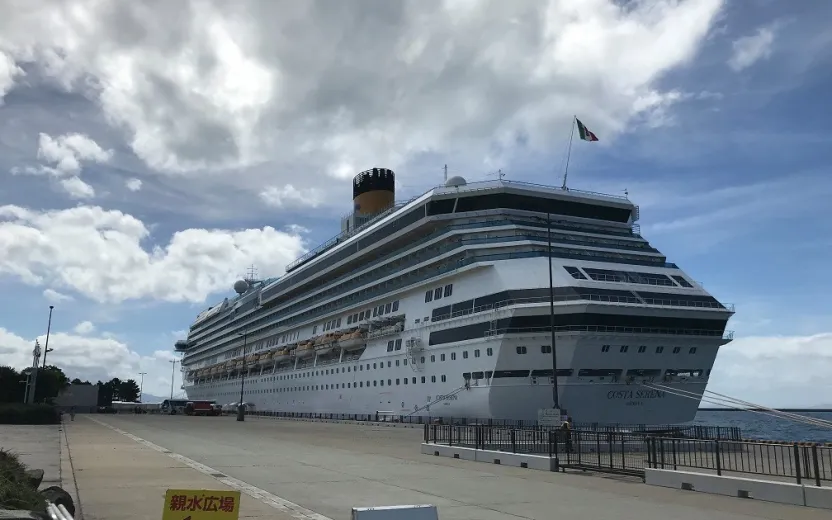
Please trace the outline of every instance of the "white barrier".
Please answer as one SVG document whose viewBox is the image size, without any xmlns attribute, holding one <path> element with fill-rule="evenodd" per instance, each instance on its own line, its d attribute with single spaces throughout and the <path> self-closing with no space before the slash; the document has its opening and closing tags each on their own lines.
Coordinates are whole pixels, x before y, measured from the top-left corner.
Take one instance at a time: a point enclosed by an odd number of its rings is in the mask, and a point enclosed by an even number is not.
<svg viewBox="0 0 832 520">
<path fill-rule="evenodd" d="M 832 509 L 832 489 L 788 482 L 764 480 L 730 476 L 647 468 L 645 472 L 645 484 L 691 491 L 760 500 L 779 503 L 828 509 Z"/>
<path fill-rule="evenodd" d="M 354 520 L 438 520 L 438 512 L 436 506 L 430 505 L 403 505 L 399 506 L 386 506 L 362 508 L 353 508 L 351 519 Z"/>
</svg>

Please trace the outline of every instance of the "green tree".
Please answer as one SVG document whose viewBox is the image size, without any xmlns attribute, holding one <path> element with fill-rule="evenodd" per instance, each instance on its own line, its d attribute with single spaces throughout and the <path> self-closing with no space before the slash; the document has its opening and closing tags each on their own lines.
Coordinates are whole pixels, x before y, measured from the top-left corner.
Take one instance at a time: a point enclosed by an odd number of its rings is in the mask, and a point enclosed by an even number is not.
<svg viewBox="0 0 832 520">
<path fill-rule="evenodd" d="M 118 396 L 120 401 L 131 402 L 136 402 L 139 397 L 140 388 L 136 381 L 131 379 L 127 379 L 129 380 L 120 382 L 118 389 Z"/>
<path fill-rule="evenodd" d="M 38 370 L 35 397 L 35 402 L 51 402 L 65 389 L 69 386 L 70 381 L 61 369 L 53 365 L 49 365 Z"/>
<path fill-rule="evenodd" d="M 71 384 L 76 385 L 91 385 L 93 384 L 85 380 L 83 381 L 78 378 L 76 378 L 71 381 Z"/>
<path fill-rule="evenodd" d="M 22 403 L 25 392 L 25 383 L 26 375 L 9 366 L 0 366 L 0 403 Z"/>
</svg>

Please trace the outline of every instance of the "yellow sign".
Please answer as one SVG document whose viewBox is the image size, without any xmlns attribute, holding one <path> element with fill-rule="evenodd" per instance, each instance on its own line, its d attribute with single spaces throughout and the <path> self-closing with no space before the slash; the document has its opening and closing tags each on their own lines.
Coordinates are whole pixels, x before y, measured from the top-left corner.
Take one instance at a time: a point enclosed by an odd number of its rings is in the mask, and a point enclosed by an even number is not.
<svg viewBox="0 0 832 520">
<path fill-rule="evenodd" d="M 194 490 L 170 489 L 166 491 L 162 520 L 239 520 L 240 492 L 227 490 Z"/>
</svg>

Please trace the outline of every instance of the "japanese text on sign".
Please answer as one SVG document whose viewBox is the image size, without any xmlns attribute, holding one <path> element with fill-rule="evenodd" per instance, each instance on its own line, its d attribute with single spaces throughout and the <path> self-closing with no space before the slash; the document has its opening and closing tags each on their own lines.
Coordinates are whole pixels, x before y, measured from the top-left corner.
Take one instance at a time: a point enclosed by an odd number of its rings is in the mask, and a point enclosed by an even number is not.
<svg viewBox="0 0 832 520">
<path fill-rule="evenodd" d="M 164 520 L 183 520 L 187 517 L 191 520 L 238 520 L 239 516 L 240 496 L 240 491 L 194 490 L 167 490 L 162 518 Z"/>
</svg>

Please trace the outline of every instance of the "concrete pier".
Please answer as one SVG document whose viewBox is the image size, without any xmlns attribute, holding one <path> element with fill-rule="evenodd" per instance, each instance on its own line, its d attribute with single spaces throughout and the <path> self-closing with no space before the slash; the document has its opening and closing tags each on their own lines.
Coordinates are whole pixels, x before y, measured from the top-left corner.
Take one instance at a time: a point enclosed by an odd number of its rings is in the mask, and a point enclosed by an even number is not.
<svg viewBox="0 0 832 520">
<path fill-rule="evenodd" d="M 160 519 L 164 489 L 175 487 L 224 489 L 228 486 L 242 491 L 242 516 L 320 520 L 348 520 L 352 507 L 410 504 L 435 504 L 441 520 L 486 520 L 576 518 L 652 520 L 681 519 L 745 520 L 749 518 L 808 520 L 829 518 L 829 511 L 714 495 L 644 485 L 638 478 L 582 473 L 555 473 L 466 461 L 420 454 L 421 429 L 273 420 L 249 420 L 239 423 L 232 418 L 218 417 L 80 415 L 65 427 L 84 514 L 87 519 L 137 518 Z"/>
</svg>

